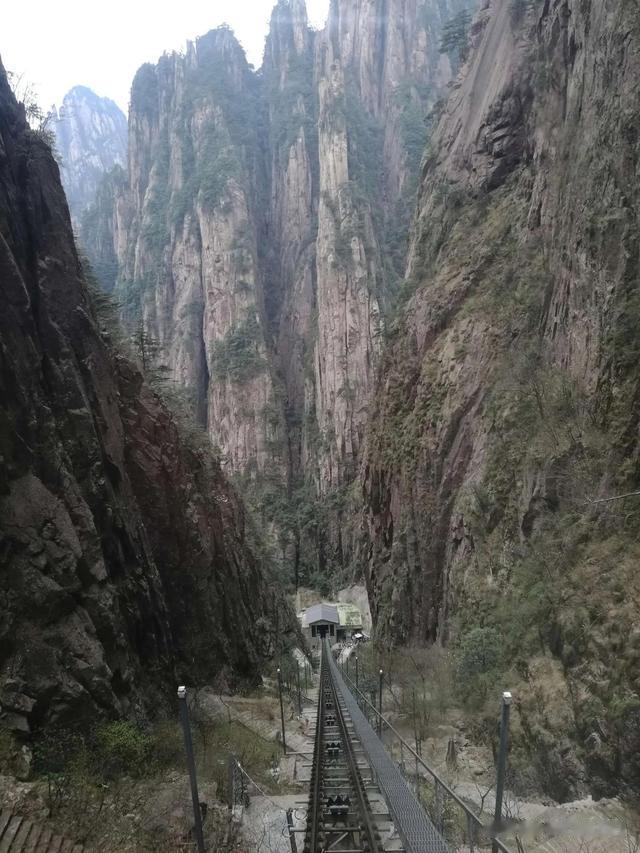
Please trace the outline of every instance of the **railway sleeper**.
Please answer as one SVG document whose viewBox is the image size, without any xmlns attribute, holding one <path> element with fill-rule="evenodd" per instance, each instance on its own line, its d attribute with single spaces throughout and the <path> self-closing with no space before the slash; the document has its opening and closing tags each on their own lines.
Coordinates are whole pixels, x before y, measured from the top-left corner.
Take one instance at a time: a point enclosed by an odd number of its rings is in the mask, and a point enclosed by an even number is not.
<svg viewBox="0 0 640 853">
<path fill-rule="evenodd" d="M 327 659 L 328 650 L 323 648 L 321 665 L 315 745 L 311 767 L 311 782 L 303 853 L 381 853 L 391 849 L 398 853 L 397 839 L 393 848 L 387 847 L 382 839 L 383 832 L 389 836 L 392 825 L 388 812 L 379 810 L 380 791 L 373 781 L 373 776 L 341 696 L 333 681 Z M 368 795 L 373 795 L 378 808 L 373 809 Z"/>
</svg>

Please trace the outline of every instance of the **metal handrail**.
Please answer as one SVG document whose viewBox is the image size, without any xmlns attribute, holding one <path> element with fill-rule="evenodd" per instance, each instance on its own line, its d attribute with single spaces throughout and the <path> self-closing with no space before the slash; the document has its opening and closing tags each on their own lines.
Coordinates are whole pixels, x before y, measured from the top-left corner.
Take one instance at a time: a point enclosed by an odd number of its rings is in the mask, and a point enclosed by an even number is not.
<svg viewBox="0 0 640 853">
<path fill-rule="evenodd" d="M 465 813 L 468 819 L 474 821 L 479 828 L 491 831 L 491 827 L 486 826 L 479 817 L 442 779 L 434 769 L 427 764 L 424 760 L 409 744 L 391 723 L 386 719 L 353 682 L 342 670 L 341 675 L 350 686 L 362 699 L 388 729 L 394 733 L 400 742 L 414 758 L 432 777 L 435 782 L 442 787 L 445 791 Z M 513 853 L 510 849 L 494 835 L 491 835 L 491 839 L 503 853 Z"/>
<path fill-rule="evenodd" d="M 364 702 L 368 705 L 381 720 L 387 728 L 393 732 L 410 753 L 444 789 L 458 804 L 467 814 L 475 820 L 479 827 L 483 827 L 484 825 L 479 817 L 441 778 L 434 769 L 429 766 L 424 760 L 409 744 L 397 730 L 378 710 L 366 697 L 359 688 L 354 685 L 350 678 L 343 673 L 342 675 L 362 698 Z"/>
</svg>

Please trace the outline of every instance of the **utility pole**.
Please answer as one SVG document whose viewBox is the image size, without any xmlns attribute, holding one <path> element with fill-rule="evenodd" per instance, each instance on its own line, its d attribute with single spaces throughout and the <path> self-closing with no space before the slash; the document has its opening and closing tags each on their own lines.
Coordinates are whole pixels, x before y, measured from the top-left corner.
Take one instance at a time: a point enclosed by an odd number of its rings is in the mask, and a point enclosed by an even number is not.
<svg viewBox="0 0 640 853">
<path fill-rule="evenodd" d="M 358 690 L 359 686 L 359 674 L 358 661 L 358 657 L 356 654 L 355 659 L 355 679 L 356 687 Z"/>
<path fill-rule="evenodd" d="M 181 724 L 182 725 L 191 791 L 194 817 L 194 830 L 198 849 L 198 853 L 205 853 L 202 823 L 195 764 L 187 703 L 187 691 L 185 686 L 179 686 L 177 691 Z"/>
<path fill-rule="evenodd" d="M 380 668 L 379 673 L 379 705 L 378 728 L 378 734 L 381 739 L 382 736 L 382 704 L 383 682 L 383 670 L 384 669 Z"/>
</svg>

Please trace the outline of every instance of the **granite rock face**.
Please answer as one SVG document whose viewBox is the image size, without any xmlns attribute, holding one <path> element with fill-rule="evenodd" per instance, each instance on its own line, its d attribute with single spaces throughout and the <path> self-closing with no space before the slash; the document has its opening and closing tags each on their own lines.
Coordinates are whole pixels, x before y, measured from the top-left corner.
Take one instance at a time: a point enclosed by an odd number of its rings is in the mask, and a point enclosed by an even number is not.
<svg viewBox="0 0 640 853">
<path fill-rule="evenodd" d="M 464 3 L 403 0 L 390 15 L 385 2 L 333 2 L 324 31 L 309 28 L 304 0 L 281 0 L 274 9 L 261 74 L 251 70 L 231 32 L 222 27 L 199 39 L 182 55 L 169 55 L 139 71 L 132 88 L 127 186 L 117 192 L 105 216 L 93 210 L 94 220 L 81 237 L 93 258 L 118 257 L 118 295 L 158 342 L 173 376 L 191 389 L 201 417 L 227 457 L 229 469 L 253 483 L 253 493 L 290 504 L 302 492 L 332 505 L 325 524 L 302 541 L 300 530 L 279 528 L 284 559 L 301 569 L 301 553 L 307 554 L 305 571 L 345 567 L 352 558 L 351 543 L 341 540 L 341 513 L 356 475 L 383 327 L 383 316 L 402 274 L 421 154 L 428 134 L 426 117 L 451 75 L 449 59 L 438 52 L 441 24 Z M 112 233 L 110 250 L 99 235 Z"/>
<path fill-rule="evenodd" d="M 102 717 L 146 713 L 172 701 L 176 682 L 197 683 L 218 677 L 256 679 L 262 662 L 293 629 L 294 620 L 247 544 L 242 506 L 209 450 L 185 438 L 173 417 L 132 362 L 119 353 L 90 300 L 73 239 L 71 223 L 57 167 L 48 147 L 28 126 L 0 70 L 0 500 L 0 723 L 25 734 L 44 723 L 79 724 Z"/>
<path fill-rule="evenodd" d="M 385 353 L 370 418 L 362 476 L 366 505 L 367 583 L 379 637 L 389 642 L 486 641 L 498 635 L 512 666 L 511 683 L 520 689 L 522 725 L 542 786 L 562 800 L 585 790 L 610 793 L 640 780 L 634 754 L 640 684 L 635 670 L 637 585 L 628 564 L 637 557 L 637 509 L 631 500 L 596 505 L 592 501 L 638 489 L 638 379 L 637 360 L 638 226 L 640 23 L 635 5 L 620 1 L 547 0 L 531 3 L 484 0 L 473 25 L 471 54 L 452 89 L 423 164 L 416 222 L 408 261 L 407 284 L 413 290 Z M 562 682 L 555 695 L 566 697 L 560 714 L 547 713 L 535 697 L 545 694 L 543 671 Z"/>
<path fill-rule="evenodd" d="M 127 147 L 127 119 L 123 112 L 112 100 L 97 96 L 89 87 L 75 86 L 65 95 L 62 105 L 51 113 L 51 125 L 56 141 L 56 153 L 61 163 L 61 176 L 73 222 L 77 228 L 84 212 L 94 201 L 98 187 L 104 175 L 116 166 L 126 165 Z"/>
</svg>

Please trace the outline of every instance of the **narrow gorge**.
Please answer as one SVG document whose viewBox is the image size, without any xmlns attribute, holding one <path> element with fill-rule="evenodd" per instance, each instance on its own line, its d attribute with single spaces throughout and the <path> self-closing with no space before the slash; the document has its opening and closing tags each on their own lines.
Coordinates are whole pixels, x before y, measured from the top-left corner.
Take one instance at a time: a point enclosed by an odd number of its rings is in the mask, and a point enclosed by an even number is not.
<svg viewBox="0 0 640 853">
<path fill-rule="evenodd" d="M 188 684 L 201 773 L 208 779 L 209 834 L 224 851 L 253 849 L 237 827 L 251 821 L 265 853 L 303 832 L 307 852 L 313 819 L 322 820 L 318 763 L 336 756 L 341 744 L 321 740 L 336 723 L 329 710 L 351 691 L 360 730 L 395 761 L 397 731 L 403 784 L 455 850 L 489 850 L 504 828 L 511 849 L 533 853 L 632 853 L 640 848 L 640 274 L 640 10 L 635 0 L 330 0 L 325 26 L 312 27 L 305 0 L 278 0 L 271 13 L 260 67 L 250 63 L 240 38 L 225 23 L 148 63 L 150 42 L 136 51 L 128 118 L 114 102 L 78 85 L 47 116 L 16 98 L 0 65 L 0 772 L 41 773 L 37 745 L 48 732 L 124 722 L 140 735 L 174 715 L 175 685 Z M 380 777 L 370 759 L 371 785 L 389 807 L 388 840 L 413 853 Z M 175 846 L 195 843 L 189 807 Z M 305 828 L 291 822 L 309 785 Z M 445 794 L 464 808 L 458 821 L 442 805 Z M 476 817 L 487 837 L 474 848 L 472 825 Z M 352 745 L 351 724 L 342 720 L 342 746 Z M 248 789 L 266 812 L 249 809 Z"/>
<path fill-rule="evenodd" d="M 195 407 L 262 524 L 272 530 L 284 582 L 323 587 L 365 576 L 378 641 L 389 645 L 438 642 L 487 648 L 487 659 L 470 680 L 470 695 L 508 674 L 523 689 L 523 742 L 544 776 L 550 762 L 563 784 L 551 792 L 560 799 L 586 790 L 616 790 L 612 777 L 634 784 L 639 686 L 632 675 L 637 659 L 633 622 L 638 609 L 633 568 L 639 517 L 634 502 L 593 503 L 636 490 L 635 343 L 637 204 L 637 15 L 628 3 L 610 0 L 599 8 L 568 0 L 484 0 L 457 50 L 442 51 L 444 23 L 463 18 L 465 3 L 406 2 L 387 16 L 379 3 L 333 1 L 325 30 L 311 31 L 302 0 L 290 0 L 274 9 L 262 70 L 253 73 L 231 32 L 223 28 L 139 71 L 132 90 L 128 177 L 108 178 L 82 240 L 99 266 L 105 243 L 119 270 L 115 288 L 132 323 L 157 340 L 173 378 L 190 390 Z M 557 718 L 541 720 L 535 697 L 553 683 L 561 693 Z M 622 635 L 632 646 L 619 655 Z"/>
<path fill-rule="evenodd" d="M 82 222 L 81 240 L 96 270 L 118 270 L 104 284 L 122 303 L 129 323 L 157 342 L 171 377 L 187 389 L 201 419 L 263 521 L 273 526 L 277 553 L 289 583 L 354 574 L 356 532 L 350 522 L 370 396 L 387 316 L 396 300 L 403 273 L 419 166 L 431 111 L 451 76 L 450 56 L 439 51 L 441 26 L 464 3 L 408 0 L 389 17 L 382 2 L 334 2 L 324 31 L 310 29 L 303 0 L 282 1 L 274 9 L 261 72 L 253 72 L 233 34 L 223 27 L 196 40 L 183 55 L 171 54 L 141 68 L 132 84 L 128 175 L 107 176 L 95 205 Z"/>
</svg>

